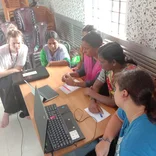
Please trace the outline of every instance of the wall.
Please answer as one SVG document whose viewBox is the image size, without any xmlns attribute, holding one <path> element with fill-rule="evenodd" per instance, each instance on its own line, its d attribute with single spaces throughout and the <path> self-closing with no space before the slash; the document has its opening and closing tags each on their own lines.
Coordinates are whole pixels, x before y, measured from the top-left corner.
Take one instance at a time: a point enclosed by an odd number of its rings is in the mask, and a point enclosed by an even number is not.
<svg viewBox="0 0 156 156">
<path fill-rule="evenodd" d="M 60 14 L 73 19 L 84 23 L 85 19 L 84 10 L 84 0 L 46 0 L 42 1 L 44 0 L 40 0 L 38 1 L 45 5 L 49 8 L 51 9 L 53 8 L 56 13 Z"/>
<path fill-rule="evenodd" d="M 128 4 L 127 23 L 127 36 L 128 40 L 134 41 L 137 43 L 142 44 L 148 47 L 150 47 L 156 49 L 156 1 L 154 0 L 129 0 Z"/>
</svg>

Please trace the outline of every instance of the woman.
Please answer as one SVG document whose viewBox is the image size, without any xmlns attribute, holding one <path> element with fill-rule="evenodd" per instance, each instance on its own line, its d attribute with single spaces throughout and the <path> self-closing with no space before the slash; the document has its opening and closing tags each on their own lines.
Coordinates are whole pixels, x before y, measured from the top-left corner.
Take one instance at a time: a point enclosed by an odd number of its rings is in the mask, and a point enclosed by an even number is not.
<svg viewBox="0 0 156 156">
<path fill-rule="evenodd" d="M 114 74 L 123 70 L 127 70 L 136 68 L 136 66 L 133 61 L 125 61 L 125 55 L 124 55 L 122 47 L 117 43 L 115 42 L 111 42 L 107 44 L 101 47 L 100 47 L 98 52 L 99 60 L 101 63 L 103 69 L 102 70 L 99 75 L 97 79 L 91 88 L 87 88 L 85 91 L 85 95 L 89 95 L 91 98 L 91 102 L 89 108 L 89 110 L 93 113 L 97 113 L 101 112 L 101 109 L 99 105 L 98 106 L 98 102 L 100 102 L 112 107 L 116 106 L 113 98 L 115 89 L 113 84 L 114 82 Z M 101 95 L 98 93 L 100 89 L 104 84 L 106 81 L 108 88 L 109 92 L 109 96 L 105 96 Z"/>
<path fill-rule="evenodd" d="M 83 64 L 84 58 L 83 49 L 81 45 L 80 50 L 80 59 L 81 57 L 80 61 L 75 68 L 71 68 L 74 70 L 72 71 L 75 71 L 81 68 L 82 64 Z M 84 37 L 87 33 L 91 31 L 95 31 L 96 30 L 93 25 L 86 25 L 82 30 L 82 36 Z"/>
<path fill-rule="evenodd" d="M 92 32 L 94 31 L 90 32 L 82 38 L 82 45 L 84 56 L 84 62 L 82 66 L 81 65 L 81 69 L 76 71 L 69 74 L 65 74 L 62 78 L 62 81 L 68 84 L 68 85 L 75 86 L 84 87 L 88 87 L 92 85 L 96 79 L 98 75 L 101 70 L 101 66 L 99 61 L 98 58 L 98 49 L 102 44 L 102 39 L 100 35 L 96 32 Z M 82 82 L 75 82 L 73 78 L 74 77 L 79 78 L 77 77 L 82 77 L 85 76 L 84 81 Z"/>
<path fill-rule="evenodd" d="M 23 117 L 28 115 L 28 113 L 19 88 L 18 86 L 13 86 L 12 83 L 12 79 L 11 74 L 18 72 L 20 72 L 25 64 L 27 56 L 28 50 L 27 46 L 23 44 L 23 37 L 22 33 L 15 27 L 16 26 L 10 25 L 8 29 L 7 37 L 7 41 L 8 43 L 0 47 L 0 95 L 4 108 L 4 112 L 1 124 L 1 127 L 6 127 L 9 123 L 9 115 L 18 112 L 19 110 L 23 110 L 24 114 L 23 113 Z M 16 95 L 16 99 L 15 97 Z"/>
<path fill-rule="evenodd" d="M 43 48 L 41 51 L 40 56 L 40 58 L 42 66 L 65 66 L 70 65 L 70 57 L 68 53 L 67 48 L 63 45 L 59 43 L 59 39 L 58 34 L 54 31 L 49 31 L 47 34 L 47 43 Z"/>
<path fill-rule="evenodd" d="M 115 103 L 119 108 L 116 112 L 111 118 L 108 124 L 104 133 L 102 141 L 99 142 L 96 147 L 96 152 L 97 156 L 107 156 L 110 148 L 110 144 L 115 137 L 119 132 L 119 137 L 116 149 L 115 155 L 126 156 L 155 156 L 156 154 L 156 115 L 156 102 L 153 96 L 154 89 L 154 85 L 152 79 L 149 74 L 143 71 L 136 69 L 134 70 L 124 71 L 117 75 L 115 86 L 116 90 L 114 95 Z"/>
</svg>

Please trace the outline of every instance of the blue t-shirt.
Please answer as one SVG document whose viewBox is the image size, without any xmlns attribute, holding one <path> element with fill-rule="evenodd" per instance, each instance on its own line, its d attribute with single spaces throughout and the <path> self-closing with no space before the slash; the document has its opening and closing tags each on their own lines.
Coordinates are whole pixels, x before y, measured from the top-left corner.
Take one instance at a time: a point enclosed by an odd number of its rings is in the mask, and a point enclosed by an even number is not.
<svg viewBox="0 0 156 156">
<path fill-rule="evenodd" d="M 137 118 L 130 123 L 129 122 L 125 113 L 120 107 L 117 111 L 118 116 L 123 122 L 122 128 L 121 128 L 118 141 L 116 148 L 116 152 L 115 156 L 156 156 L 156 124 L 152 124 L 148 119 L 147 115 L 145 114 L 142 115 Z"/>
</svg>

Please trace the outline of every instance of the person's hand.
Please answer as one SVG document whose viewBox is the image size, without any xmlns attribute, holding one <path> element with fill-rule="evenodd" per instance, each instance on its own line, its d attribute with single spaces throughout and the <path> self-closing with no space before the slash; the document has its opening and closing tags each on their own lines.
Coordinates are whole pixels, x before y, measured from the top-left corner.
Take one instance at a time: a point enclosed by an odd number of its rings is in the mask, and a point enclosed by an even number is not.
<svg viewBox="0 0 156 156">
<path fill-rule="evenodd" d="M 89 111 L 92 113 L 103 113 L 102 109 L 101 108 L 98 104 L 99 103 L 94 102 L 96 101 L 92 99 L 90 104 L 89 107 Z"/>
<path fill-rule="evenodd" d="M 84 95 L 89 96 L 91 96 L 95 93 L 93 89 L 91 88 L 85 88 L 84 93 Z"/>
<path fill-rule="evenodd" d="M 75 67 L 71 69 L 73 70 L 71 71 L 76 72 L 74 71 L 78 70 L 78 67 Z"/>
<path fill-rule="evenodd" d="M 67 85 L 74 86 L 75 86 L 75 82 L 73 78 L 69 75 L 65 78 L 65 82 Z"/>
<path fill-rule="evenodd" d="M 16 68 L 13 68 L 9 70 L 11 70 L 11 73 L 14 73 L 22 71 Z"/>
<path fill-rule="evenodd" d="M 96 156 L 108 156 L 109 151 L 110 147 L 110 143 L 106 141 L 101 141 L 96 145 L 95 149 L 96 153 Z"/>
<path fill-rule="evenodd" d="M 50 67 L 51 66 L 51 62 L 49 62 L 46 67 Z"/>
<path fill-rule="evenodd" d="M 66 82 L 66 79 L 70 76 L 68 72 L 66 75 L 65 73 L 62 77 L 62 82 Z"/>
</svg>

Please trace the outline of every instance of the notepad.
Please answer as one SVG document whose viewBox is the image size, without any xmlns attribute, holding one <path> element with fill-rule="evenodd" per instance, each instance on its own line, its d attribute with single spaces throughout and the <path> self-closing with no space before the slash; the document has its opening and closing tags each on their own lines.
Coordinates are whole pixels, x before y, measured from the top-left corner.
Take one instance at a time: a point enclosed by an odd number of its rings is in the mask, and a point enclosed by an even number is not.
<svg viewBox="0 0 156 156">
<path fill-rule="evenodd" d="M 94 114 L 90 112 L 88 108 L 83 109 L 89 114 L 89 115 L 93 117 L 93 119 L 94 119 L 98 122 L 99 122 L 105 119 L 109 116 L 110 116 L 110 113 L 109 113 L 104 109 L 101 107 L 101 108 L 103 112 L 102 116 L 101 117 L 100 113 L 98 113 Z"/>
<path fill-rule="evenodd" d="M 66 83 L 64 84 L 59 88 L 66 94 L 67 94 L 71 93 L 76 90 L 80 88 L 81 87 L 67 85 Z M 78 80 L 74 80 L 76 82 L 80 82 Z"/>
</svg>

